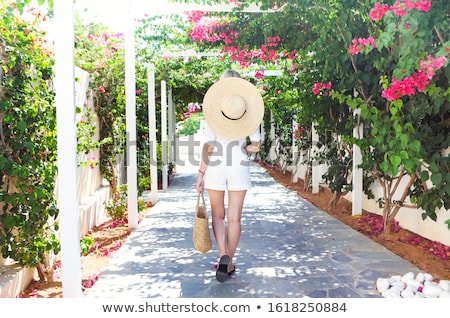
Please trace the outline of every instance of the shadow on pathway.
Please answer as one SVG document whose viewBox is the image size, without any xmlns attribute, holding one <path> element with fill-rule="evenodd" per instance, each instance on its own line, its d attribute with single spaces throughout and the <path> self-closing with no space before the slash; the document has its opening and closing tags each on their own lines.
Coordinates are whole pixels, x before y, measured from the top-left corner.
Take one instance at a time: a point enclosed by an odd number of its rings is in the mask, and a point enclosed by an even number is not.
<svg viewBox="0 0 450 318">
<path fill-rule="evenodd" d="M 237 268 L 236 275 L 223 284 L 215 280 L 215 265 L 218 260 L 216 247 L 204 254 L 195 251 L 191 241 L 194 212 L 197 196 L 195 185 L 197 168 L 193 166 L 180 167 L 168 189 L 158 193 L 159 201 L 150 211 L 117 253 L 87 296 L 91 298 L 206 298 L 215 297 L 238 298 L 293 298 L 302 297 L 325 298 L 354 298 L 381 297 L 375 289 L 375 282 L 378 277 L 388 277 L 395 274 L 402 275 L 408 271 L 419 272 L 418 268 L 325 213 L 300 197 L 294 192 L 280 185 L 257 164 L 252 164 L 251 176 L 253 185 L 246 198 L 242 222 L 242 234 L 235 262 Z"/>
</svg>

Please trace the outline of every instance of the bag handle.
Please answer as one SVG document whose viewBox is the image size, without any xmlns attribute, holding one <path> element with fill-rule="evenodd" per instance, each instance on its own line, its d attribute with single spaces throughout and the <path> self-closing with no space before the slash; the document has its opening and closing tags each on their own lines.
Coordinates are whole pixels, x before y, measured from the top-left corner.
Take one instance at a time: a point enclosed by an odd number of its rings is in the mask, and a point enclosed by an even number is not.
<svg viewBox="0 0 450 318">
<path fill-rule="evenodd" d="M 197 206 L 199 206 L 200 201 L 200 197 L 202 198 L 202 202 L 203 206 L 206 206 L 204 196 L 203 190 L 202 192 L 199 192 L 198 195 L 197 202 Z"/>
</svg>

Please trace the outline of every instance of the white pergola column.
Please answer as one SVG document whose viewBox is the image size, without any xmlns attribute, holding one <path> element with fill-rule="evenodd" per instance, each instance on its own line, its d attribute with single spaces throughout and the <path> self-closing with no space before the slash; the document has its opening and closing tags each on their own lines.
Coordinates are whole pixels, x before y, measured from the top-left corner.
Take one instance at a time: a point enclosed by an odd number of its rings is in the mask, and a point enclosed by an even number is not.
<svg viewBox="0 0 450 318">
<path fill-rule="evenodd" d="M 58 199 L 60 232 L 62 275 L 63 298 L 78 298 L 82 297 L 80 250 L 80 235 L 77 178 L 78 174 L 77 163 L 77 150 L 76 127 L 75 94 L 74 39 L 73 8 L 73 1 L 55 1 L 54 6 L 55 38 L 55 89 L 56 93 L 55 100 L 56 105 L 58 172 Z"/>
<path fill-rule="evenodd" d="M 294 119 L 292 122 L 292 134 L 291 132 L 292 140 L 291 148 L 292 150 L 292 158 L 291 156 L 292 163 L 292 167 L 291 174 L 293 182 L 298 182 L 298 178 L 297 169 L 298 169 L 297 165 L 298 153 L 296 150 L 296 140 L 293 133 L 295 128 L 299 126 L 298 125 Z"/>
<path fill-rule="evenodd" d="M 136 126 L 136 96 L 135 63 L 135 46 L 134 39 L 135 35 L 132 5 L 132 1 L 130 1 L 128 14 L 127 17 L 127 27 L 125 35 L 125 68 L 126 102 L 126 148 L 127 162 L 126 160 L 127 184 L 128 214 L 128 226 L 131 228 L 136 228 L 138 224 L 138 210 L 137 179 L 137 149 Z"/>
<path fill-rule="evenodd" d="M 362 213 L 363 184 L 363 169 L 359 167 L 362 162 L 362 156 L 360 148 L 357 145 L 353 144 L 353 151 L 352 184 L 352 215 L 361 215 Z M 359 123 L 353 130 L 353 136 L 358 139 L 361 139 L 363 136 L 363 124 Z M 353 113 L 358 119 L 360 115 L 360 109 L 358 109 Z"/>
<path fill-rule="evenodd" d="M 172 87 L 170 87 L 168 93 L 168 136 L 169 142 L 168 149 L 169 153 L 168 157 L 168 161 L 169 165 L 174 163 L 175 153 L 175 130 L 176 126 L 175 119 L 175 111 L 173 102 Z"/>
<path fill-rule="evenodd" d="M 154 206 L 158 200 L 158 182 L 157 159 L 157 149 L 156 126 L 156 108 L 155 79 L 155 75 L 154 66 L 150 65 L 148 68 L 148 102 L 149 132 L 150 154 L 150 163 L 151 191 L 151 202 Z"/>
<path fill-rule="evenodd" d="M 162 188 L 163 190 L 167 189 L 168 185 L 168 181 L 167 150 L 167 145 L 168 147 L 167 140 L 167 86 L 166 81 L 162 80 L 161 83 L 161 136 L 162 158 Z"/>
<path fill-rule="evenodd" d="M 312 193 L 319 193 L 320 190 L 319 185 L 322 177 L 321 176 L 321 171 L 320 166 L 318 162 L 313 160 L 312 163 Z M 315 123 L 313 123 L 312 126 L 312 155 L 313 157 L 318 153 L 319 149 L 318 147 L 319 137 L 316 131 L 315 127 Z"/>
</svg>

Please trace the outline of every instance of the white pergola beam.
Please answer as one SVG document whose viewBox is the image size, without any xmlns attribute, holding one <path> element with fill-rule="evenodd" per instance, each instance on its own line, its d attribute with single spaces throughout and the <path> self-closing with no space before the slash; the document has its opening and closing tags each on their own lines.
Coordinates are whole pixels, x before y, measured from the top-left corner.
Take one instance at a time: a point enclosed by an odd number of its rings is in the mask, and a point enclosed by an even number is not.
<svg viewBox="0 0 450 318">
<path fill-rule="evenodd" d="M 143 13 L 142 9 L 150 8 L 152 15 L 161 15 L 177 13 L 181 13 L 191 11 L 218 12 L 234 12 L 237 8 L 236 4 L 200 4 L 190 3 L 190 4 L 171 2 L 161 1 L 159 6 L 148 7 L 149 3 L 151 5 L 152 1 L 146 0 L 135 0 L 137 4 L 136 8 L 141 8 L 139 13 Z M 251 13 L 272 13 L 282 11 L 283 7 L 275 9 L 269 10 L 261 10 L 257 4 L 252 3 L 248 7 L 241 10 L 242 12 Z"/>
</svg>

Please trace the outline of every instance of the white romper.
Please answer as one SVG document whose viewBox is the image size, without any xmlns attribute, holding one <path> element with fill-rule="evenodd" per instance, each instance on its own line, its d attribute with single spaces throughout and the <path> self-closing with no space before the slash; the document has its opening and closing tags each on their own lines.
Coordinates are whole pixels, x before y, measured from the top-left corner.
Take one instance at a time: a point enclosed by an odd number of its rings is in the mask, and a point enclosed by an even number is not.
<svg viewBox="0 0 450 318">
<path fill-rule="evenodd" d="M 214 146 L 214 150 L 210 156 L 208 165 L 204 177 L 204 181 L 205 189 L 216 190 L 232 190 L 230 191 L 246 190 L 251 188 L 249 160 L 245 147 L 247 143 L 245 137 L 238 140 L 231 140 L 217 135 L 211 131 L 206 123 L 200 150 L 206 142 L 209 145 Z M 262 138 L 258 127 L 249 137 L 252 142 L 259 142 Z"/>
</svg>

